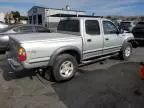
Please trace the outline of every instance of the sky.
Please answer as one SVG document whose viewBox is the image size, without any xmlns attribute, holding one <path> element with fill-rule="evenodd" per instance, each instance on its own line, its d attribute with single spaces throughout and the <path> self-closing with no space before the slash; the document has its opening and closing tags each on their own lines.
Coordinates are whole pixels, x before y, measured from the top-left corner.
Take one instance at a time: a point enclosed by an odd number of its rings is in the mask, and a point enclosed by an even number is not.
<svg viewBox="0 0 144 108">
<path fill-rule="evenodd" d="M 18 11 L 22 12 L 21 13 L 21 15 L 27 15 L 27 11 L 33 6 L 40 6 L 50 8 L 63 8 L 67 5 L 69 5 L 71 9 L 82 10 L 86 11 L 87 15 L 88 14 L 96 13 L 94 14 L 98 16 L 105 15 L 103 16 L 112 15 L 116 15 L 131 16 L 144 15 L 144 0 L 0 0 L 0 12 Z"/>
</svg>

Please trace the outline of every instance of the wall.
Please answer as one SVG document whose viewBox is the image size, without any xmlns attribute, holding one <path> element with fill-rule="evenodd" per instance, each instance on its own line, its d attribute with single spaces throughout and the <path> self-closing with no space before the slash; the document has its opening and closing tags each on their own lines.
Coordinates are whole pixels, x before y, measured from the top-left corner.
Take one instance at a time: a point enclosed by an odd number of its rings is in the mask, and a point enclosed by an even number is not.
<svg viewBox="0 0 144 108">
<path fill-rule="evenodd" d="M 50 15 L 61 14 L 66 14 L 77 15 L 77 14 L 81 15 L 85 15 L 85 13 L 83 12 L 70 11 L 64 10 L 50 9 L 45 9 L 45 14 L 46 12 L 45 17 L 46 15 L 46 20 L 47 24 L 46 22 L 48 28 L 55 29 L 57 29 L 57 26 L 60 20 L 63 19 L 65 18 L 63 17 L 53 17 Z"/>
<path fill-rule="evenodd" d="M 20 23 L 25 24 L 27 24 L 27 20 L 21 20 Z"/>
<path fill-rule="evenodd" d="M 32 16 L 36 15 L 37 19 L 36 24 L 38 24 L 38 14 L 41 14 L 42 16 L 42 25 L 46 24 L 44 23 L 45 21 L 45 9 L 43 8 L 33 7 L 30 11 L 29 9 L 28 16 L 28 20 L 30 15 L 31 16 Z M 33 17 L 32 18 L 32 25 L 34 22 Z M 29 22 L 28 21 L 28 23 L 29 23 Z"/>
<path fill-rule="evenodd" d="M 51 17 L 51 15 L 60 14 L 68 14 L 77 15 L 77 14 L 81 15 L 85 15 L 85 13 L 83 12 L 72 11 L 57 9 L 49 9 L 36 6 L 35 6 L 31 8 L 28 13 L 28 18 L 30 16 L 39 15 L 37 14 L 42 14 L 42 25 L 47 27 L 50 28 L 57 28 L 57 26 L 60 20 L 64 18 L 62 17 Z M 34 18 L 32 18 L 32 25 L 34 22 Z M 38 19 L 36 23 L 37 25 L 38 23 Z"/>
</svg>

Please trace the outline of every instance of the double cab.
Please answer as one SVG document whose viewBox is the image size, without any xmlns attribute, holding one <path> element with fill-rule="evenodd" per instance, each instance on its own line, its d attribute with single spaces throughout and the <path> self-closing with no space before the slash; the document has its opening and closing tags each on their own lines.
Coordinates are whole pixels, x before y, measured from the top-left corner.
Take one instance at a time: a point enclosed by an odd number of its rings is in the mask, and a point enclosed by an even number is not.
<svg viewBox="0 0 144 108">
<path fill-rule="evenodd" d="M 136 47 L 136 44 L 133 35 L 130 33 L 125 33 L 118 29 L 116 25 L 111 21 L 107 19 L 102 18 L 82 17 L 71 17 L 60 21 L 58 25 L 57 32 L 53 33 L 37 33 L 21 34 L 17 34 L 9 35 L 10 38 L 9 49 L 6 53 L 8 63 L 11 68 L 12 72 L 23 72 L 23 70 L 42 70 L 46 74 L 52 75 L 56 81 L 61 81 L 68 80 L 75 76 L 79 65 L 82 64 L 92 62 L 98 60 L 104 59 L 112 56 L 116 54 L 119 54 L 120 59 L 126 60 L 130 57 L 132 53 L 132 49 Z"/>
</svg>

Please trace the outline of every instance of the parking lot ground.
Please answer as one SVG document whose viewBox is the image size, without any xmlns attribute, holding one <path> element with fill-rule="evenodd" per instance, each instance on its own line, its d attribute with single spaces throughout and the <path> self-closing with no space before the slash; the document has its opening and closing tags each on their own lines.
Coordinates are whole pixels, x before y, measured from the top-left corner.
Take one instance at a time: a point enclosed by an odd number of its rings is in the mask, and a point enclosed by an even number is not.
<svg viewBox="0 0 144 108">
<path fill-rule="evenodd" d="M 28 77 L 29 76 L 16 79 L 9 81 L 5 81 L 3 77 L 3 72 L 8 71 L 8 68 L 5 61 L 5 56 L 1 54 L 0 58 L 1 62 L 0 63 L 0 108 L 144 108 L 144 81 L 140 80 L 138 72 L 139 68 L 139 62 L 144 60 L 144 48 L 142 47 L 135 50 L 134 49 L 134 53 L 130 60 L 126 62 L 114 59 L 106 60 L 104 64 L 96 63 L 86 66 L 80 67 L 78 72 L 76 76 L 71 80 L 67 82 L 58 83 L 47 81 L 42 78 L 38 76 Z"/>
</svg>

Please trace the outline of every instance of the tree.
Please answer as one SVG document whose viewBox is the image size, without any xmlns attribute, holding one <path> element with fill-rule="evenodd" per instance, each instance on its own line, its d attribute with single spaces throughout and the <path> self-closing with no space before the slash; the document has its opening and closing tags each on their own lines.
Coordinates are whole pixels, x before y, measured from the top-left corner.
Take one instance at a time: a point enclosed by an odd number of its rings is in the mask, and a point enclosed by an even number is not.
<svg viewBox="0 0 144 108">
<path fill-rule="evenodd" d="M 21 15 L 20 20 L 28 20 L 28 17 L 24 16 L 22 16 Z"/>
<path fill-rule="evenodd" d="M 15 22 L 14 21 L 15 24 L 20 22 L 20 13 L 17 11 L 13 12 L 15 11 L 11 11 L 11 13 Z"/>
<path fill-rule="evenodd" d="M 11 23 L 12 17 L 11 13 L 6 13 L 5 18 L 4 18 L 6 23 L 9 24 Z"/>
<path fill-rule="evenodd" d="M 6 24 L 8 24 L 8 17 L 7 19 L 6 15 L 4 19 Z"/>
</svg>

